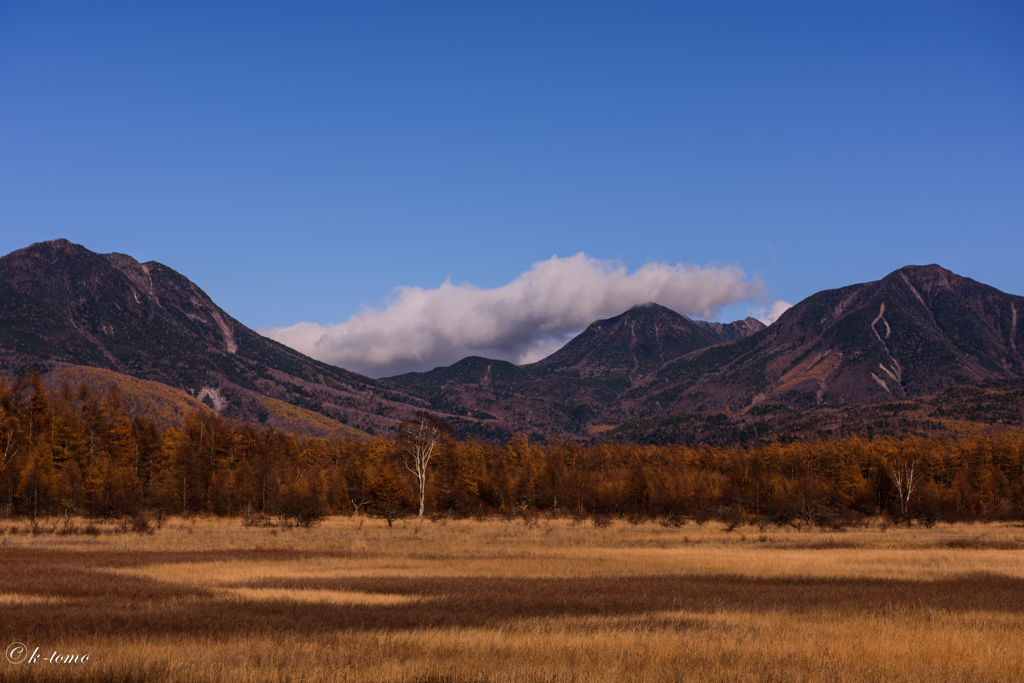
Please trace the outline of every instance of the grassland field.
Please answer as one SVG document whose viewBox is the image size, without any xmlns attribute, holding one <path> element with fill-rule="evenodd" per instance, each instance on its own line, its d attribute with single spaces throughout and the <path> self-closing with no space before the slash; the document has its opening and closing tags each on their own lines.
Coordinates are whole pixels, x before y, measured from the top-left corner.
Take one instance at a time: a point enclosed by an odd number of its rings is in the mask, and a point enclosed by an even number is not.
<svg viewBox="0 0 1024 683">
<path fill-rule="evenodd" d="M 943 525 L 907 528 L 876 522 L 844 532 L 747 527 L 728 532 L 719 524 L 666 526 L 617 520 L 606 526 L 568 518 L 398 521 L 393 528 L 373 517 L 332 517 L 315 528 L 247 527 L 238 518 L 168 518 L 151 533 L 130 533 L 115 521 L 84 529 L 58 519 L 35 522 L 0 519 L 0 635 L 8 656 L 0 661 L 1 681 L 360 681 L 385 683 L 499 681 L 887 681 L 1024 681 L 1024 527 L 1018 524 Z"/>
</svg>

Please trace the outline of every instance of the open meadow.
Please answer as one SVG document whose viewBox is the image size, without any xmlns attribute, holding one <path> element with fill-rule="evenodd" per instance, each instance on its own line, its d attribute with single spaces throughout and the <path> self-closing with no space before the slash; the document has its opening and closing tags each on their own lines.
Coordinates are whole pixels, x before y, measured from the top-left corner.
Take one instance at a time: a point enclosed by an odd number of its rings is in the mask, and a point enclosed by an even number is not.
<svg viewBox="0 0 1024 683">
<path fill-rule="evenodd" d="M 2 681 L 277 681 L 457 682 L 482 681 L 1007 681 L 1024 679 L 1024 528 L 1018 524 L 938 525 L 932 528 L 871 525 L 840 531 L 745 526 L 728 533 L 720 523 L 671 525 L 559 518 L 399 521 L 391 528 L 379 518 L 335 517 L 312 529 L 246 526 L 237 518 L 167 518 L 151 533 L 134 533 L 117 523 L 46 521 L 31 529 L 28 521 L 0 520 L 0 628 L 8 654 L 0 663 Z"/>
</svg>

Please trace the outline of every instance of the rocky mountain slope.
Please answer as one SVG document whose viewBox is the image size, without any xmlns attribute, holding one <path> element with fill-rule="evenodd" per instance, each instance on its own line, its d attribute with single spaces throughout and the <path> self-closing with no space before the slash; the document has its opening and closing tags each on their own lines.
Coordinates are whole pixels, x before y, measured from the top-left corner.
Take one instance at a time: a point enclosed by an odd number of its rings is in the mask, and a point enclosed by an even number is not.
<svg viewBox="0 0 1024 683">
<path fill-rule="evenodd" d="M 728 342 L 749 336 L 765 328 L 765 324 L 751 316 L 742 320 L 729 323 L 723 323 L 699 320 L 691 321 L 718 342 Z"/>
<path fill-rule="evenodd" d="M 425 407 L 453 423 L 460 434 L 499 439 L 520 431 L 535 437 L 586 440 L 613 430 L 639 439 L 648 427 L 667 433 L 698 434 L 707 428 L 706 416 L 743 431 L 753 415 L 829 410 L 833 420 L 850 406 L 879 405 L 937 395 L 960 385 L 979 387 L 1024 379 L 1024 300 L 934 266 L 907 266 L 878 281 L 816 293 L 788 310 L 769 328 L 750 318 L 728 324 L 693 321 L 653 302 L 594 323 L 550 357 L 525 366 L 475 356 L 431 371 L 375 380 L 314 360 L 254 332 L 229 316 L 190 280 L 157 262 L 141 264 L 125 254 L 100 255 L 64 240 L 36 244 L 0 258 L 0 373 L 12 377 L 34 366 L 56 381 L 73 368 L 95 368 L 175 387 L 227 417 L 274 426 L 305 425 L 318 434 L 342 424 L 369 433 L 385 432 Z M 768 425 L 769 432 L 804 418 Z M 317 413 L 337 422 L 315 425 Z"/>
<path fill-rule="evenodd" d="M 156 261 L 142 264 L 123 254 L 100 255 L 64 240 L 36 244 L 0 258 L 0 369 L 10 376 L 31 365 L 51 374 L 72 365 L 100 368 L 179 388 L 228 417 L 265 424 L 273 414 L 263 396 L 323 414 L 360 430 L 387 430 L 395 421 L 412 415 L 418 407 L 417 398 L 398 394 L 371 379 L 314 360 L 254 332 L 229 316 L 191 281 Z"/>
<path fill-rule="evenodd" d="M 925 395 L 958 385 L 1024 377 L 1024 328 L 1017 322 L 1024 300 L 933 265 L 905 267 L 875 282 L 816 293 L 787 311 L 771 327 L 738 341 L 695 352 L 666 365 L 651 375 L 643 387 L 625 398 L 652 409 L 697 412 L 740 412 L 764 402 L 790 405 L 861 404 Z"/>
<path fill-rule="evenodd" d="M 707 329 L 718 335 L 742 335 L 763 329 L 763 324 L 741 321 L 727 325 L 704 326 L 658 304 L 651 303 L 633 308 L 619 316 L 594 322 L 587 329 L 549 357 L 535 363 L 521 366 L 480 358 L 469 358 L 450 366 L 423 373 L 410 373 L 383 380 L 424 398 L 436 409 L 469 417 L 489 416 L 497 422 L 492 426 L 508 425 L 514 430 L 577 435 L 588 435 L 587 426 L 615 424 L 640 416 L 624 407 L 623 398 L 644 385 L 648 378 L 675 359 L 721 344 Z M 476 425 L 484 435 L 491 425 Z M 467 424 L 462 428 L 472 430 L 475 425 Z"/>
<path fill-rule="evenodd" d="M 659 306 L 642 307 L 594 325 L 555 354 L 535 364 L 502 370 L 512 381 L 494 384 L 494 363 L 477 358 L 452 375 L 447 368 L 389 379 L 435 403 L 442 399 L 448 411 L 470 414 L 484 409 L 505 422 L 524 427 L 537 423 L 533 415 L 546 414 L 549 425 L 573 433 L 593 432 L 632 421 L 673 414 L 720 414 L 740 416 L 758 406 L 777 405 L 796 407 L 862 405 L 935 394 L 953 386 L 1024 377 L 1024 326 L 1017 322 L 1024 300 L 934 266 L 904 267 L 879 281 L 816 293 L 790 309 L 768 328 L 733 322 L 748 334 L 722 344 L 707 334 L 707 327 Z"/>
</svg>

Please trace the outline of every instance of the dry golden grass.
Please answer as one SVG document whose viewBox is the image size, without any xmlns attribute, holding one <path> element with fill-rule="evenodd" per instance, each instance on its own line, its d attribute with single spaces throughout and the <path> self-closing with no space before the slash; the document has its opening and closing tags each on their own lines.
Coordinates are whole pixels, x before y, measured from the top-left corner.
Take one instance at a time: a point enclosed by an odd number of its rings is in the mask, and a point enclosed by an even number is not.
<svg viewBox="0 0 1024 683">
<path fill-rule="evenodd" d="M 219 599 L 250 601 L 254 600 L 317 603 L 327 603 L 349 605 L 390 606 L 419 601 L 421 597 L 414 595 L 389 594 L 309 588 L 271 588 L 258 586 L 245 588 L 227 588 L 217 591 L 214 595 Z"/>
<path fill-rule="evenodd" d="M 1022 680 L 1024 666 L 1024 528 L 1010 525 L 955 525 L 932 528 L 865 528 L 841 533 L 747 528 L 728 534 L 717 525 L 672 527 L 618 522 L 606 528 L 559 518 L 532 525 L 501 520 L 398 523 L 392 531 L 380 520 L 333 518 L 314 530 L 246 528 L 238 520 L 172 519 L 152 536 L 103 532 L 98 536 L 10 533 L 13 522 L 0 523 L 0 605 L 3 637 L 43 650 L 91 655 L 84 665 L 0 663 L 0 680 L 447 681 L 676 681 L 680 680 L 931 681 Z"/>
<path fill-rule="evenodd" d="M 56 603 L 61 602 L 61 598 L 57 597 L 51 597 L 35 595 L 29 595 L 13 593 L 2 593 L 0 596 L 0 605 L 28 604 L 33 603 Z"/>
<path fill-rule="evenodd" d="M 589 434 L 595 435 L 611 431 L 618 427 L 620 425 L 604 424 L 599 425 L 587 425 L 587 430 Z"/>
<path fill-rule="evenodd" d="M 318 413 L 266 396 L 261 396 L 260 401 L 270 415 L 265 425 L 289 433 L 323 438 L 346 437 L 362 440 L 370 438 L 366 432 L 344 424 Z"/>
<path fill-rule="evenodd" d="M 942 428 L 954 434 L 977 433 L 991 427 L 991 425 L 980 422 L 957 419 L 944 419 L 940 421 Z"/>
</svg>

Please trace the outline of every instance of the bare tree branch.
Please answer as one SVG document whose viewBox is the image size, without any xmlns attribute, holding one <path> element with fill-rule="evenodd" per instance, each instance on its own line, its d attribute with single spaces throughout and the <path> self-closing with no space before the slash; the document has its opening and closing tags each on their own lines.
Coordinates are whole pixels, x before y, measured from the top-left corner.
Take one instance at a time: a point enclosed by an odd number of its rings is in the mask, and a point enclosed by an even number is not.
<svg viewBox="0 0 1024 683">
<path fill-rule="evenodd" d="M 403 466 L 415 476 L 417 482 L 419 498 L 419 516 L 423 517 L 425 509 L 425 496 L 428 466 L 431 460 L 440 450 L 442 441 L 451 427 L 441 420 L 425 412 L 420 412 L 415 420 L 402 423 L 400 445 Z"/>
<path fill-rule="evenodd" d="M 897 490 L 900 502 L 901 515 L 904 520 L 908 519 L 908 512 L 911 497 L 920 480 L 920 472 L 915 472 L 918 461 L 899 458 L 887 463 L 886 470 L 893 484 Z"/>
<path fill-rule="evenodd" d="M 17 448 L 13 447 L 14 430 L 12 429 L 7 435 L 2 457 L 0 457 L 0 472 L 4 471 L 8 463 L 17 453 Z"/>
</svg>

